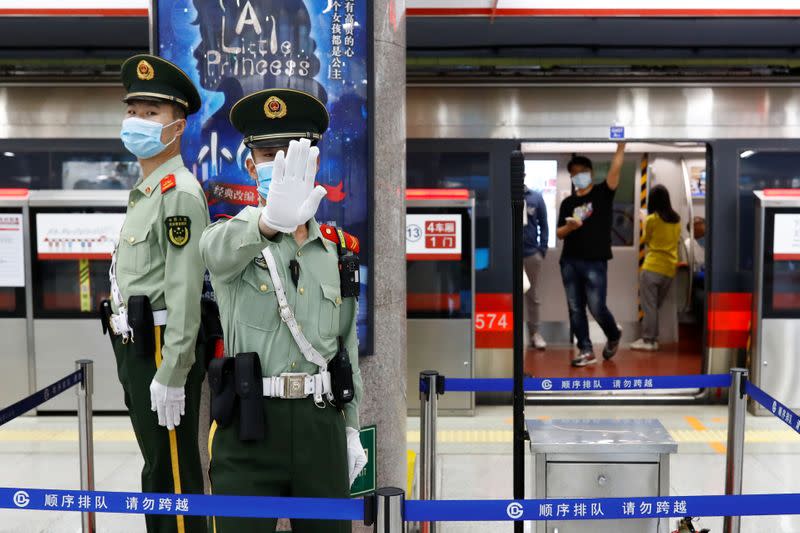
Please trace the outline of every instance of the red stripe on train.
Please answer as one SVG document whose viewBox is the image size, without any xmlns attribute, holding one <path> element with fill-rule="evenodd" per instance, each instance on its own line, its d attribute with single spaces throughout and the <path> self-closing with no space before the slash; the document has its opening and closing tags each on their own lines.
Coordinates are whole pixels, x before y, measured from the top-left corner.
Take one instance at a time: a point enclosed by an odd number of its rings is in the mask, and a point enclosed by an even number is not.
<svg viewBox="0 0 800 533">
<path fill-rule="evenodd" d="M 710 348 L 725 348 L 742 349 L 747 348 L 749 338 L 752 315 L 752 293 L 710 293 L 708 304 L 708 344 Z"/>
<path fill-rule="evenodd" d="M 752 297 L 752 293 L 710 293 L 708 305 L 708 342 L 710 348 L 746 348 L 750 332 Z M 478 293 L 476 297 L 476 349 L 511 349 L 513 345 L 513 331 L 505 324 L 513 324 L 512 297 L 511 293 Z M 478 318 L 482 318 L 482 324 L 478 323 Z M 501 315 L 506 320 L 500 320 Z"/>
</svg>

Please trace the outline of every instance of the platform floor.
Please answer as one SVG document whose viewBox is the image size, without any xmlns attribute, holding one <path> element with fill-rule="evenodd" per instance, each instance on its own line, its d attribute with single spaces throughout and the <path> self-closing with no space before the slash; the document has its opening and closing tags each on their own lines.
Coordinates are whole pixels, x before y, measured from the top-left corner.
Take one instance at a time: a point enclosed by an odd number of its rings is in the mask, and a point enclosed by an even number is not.
<svg viewBox="0 0 800 533">
<path fill-rule="evenodd" d="M 724 487 L 726 412 L 725 406 L 529 406 L 526 415 L 530 418 L 659 418 L 680 445 L 671 465 L 671 494 L 676 495 L 722 494 Z M 438 475 L 441 499 L 511 498 L 511 407 L 479 407 L 476 417 L 441 417 Z M 23 417 L 0 428 L 0 486 L 78 489 L 77 423 L 74 417 Z M 800 437 L 775 418 L 747 416 L 744 488 L 746 493 L 800 492 Z M 96 417 L 95 422 L 96 485 L 99 490 L 136 491 L 142 462 L 127 417 Z M 0 510 L 0 533 L 75 533 L 80 531 L 79 515 L 32 511 Z M 744 518 L 742 531 L 746 533 L 768 532 L 800 533 L 800 516 Z M 145 530 L 141 516 L 101 514 L 97 519 L 98 531 L 138 532 Z M 452 523 L 441 525 L 439 531 L 473 533 L 512 532 L 511 524 L 487 523 Z M 417 451 L 419 440 L 419 419 L 408 418 L 408 447 Z M 721 531 L 721 518 L 707 518 L 698 523 L 716 533 Z"/>
<path fill-rule="evenodd" d="M 695 324 L 680 324 L 679 342 L 661 344 L 659 352 L 634 351 L 629 348 L 630 343 L 622 343 L 616 356 L 610 361 L 604 361 L 602 357 L 602 344 L 595 344 L 594 351 L 598 360 L 597 364 L 581 368 L 571 367 L 571 360 L 575 352 L 574 346 L 550 344 L 546 350 L 528 349 L 525 354 L 524 365 L 526 374 L 537 377 L 602 377 L 664 375 L 690 375 L 703 373 L 703 331 Z"/>
<path fill-rule="evenodd" d="M 525 371 L 527 375 L 538 377 L 605 377 L 628 376 L 689 375 L 702 374 L 702 355 L 698 352 L 680 350 L 677 344 L 663 345 L 659 352 L 645 352 L 631 350 L 625 346 L 620 347 L 617 355 L 611 361 L 604 361 L 601 356 L 602 346 L 598 345 L 595 349 L 595 354 L 598 359 L 596 364 L 581 368 L 572 367 L 571 362 L 575 349 L 568 347 L 550 347 L 546 350 L 527 350 L 525 354 Z"/>
</svg>

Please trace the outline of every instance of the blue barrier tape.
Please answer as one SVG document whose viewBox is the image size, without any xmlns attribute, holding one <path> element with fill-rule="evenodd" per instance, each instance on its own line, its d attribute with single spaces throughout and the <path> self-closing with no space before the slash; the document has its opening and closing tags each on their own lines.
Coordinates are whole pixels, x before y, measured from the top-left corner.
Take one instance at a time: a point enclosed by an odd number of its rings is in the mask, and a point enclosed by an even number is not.
<svg viewBox="0 0 800 533">
<path fill-rule="evenodd" d="M 759 495 L 668 497 L 585 499 L 514 500 L 490 500 L 472 501 L 464 500 L 430 501 L 408 500 L 405 506 L 405 520 L 415 522 L 545 520 L 594 520 L 660 518 L 695 516 L 740 516 L 800 514 L 800 494 L 765 494 Z"/>
<path fill-rule="evenodd" d="M 745 392 L 752 398 L 794 430 L 795 432 L 800 433 L 800 417 L 790 409 L 780 402 L 775 399 L 758 387 L 753 385 L 749 380 L 745 382 Z"/>
<path fill-rule="evenodd" d="M 439 521 L 582 520 L 665 518 L 691 516 L 743 516 L 800 514 L 800 494 L 764 494 L 758 495 L 575 499 L 507 500 L 459 500 L 429 501 L 407 500 L 405 504 L 405 520 L 414 522 Z M 364 500 L 342 499 L 305 498 L 138 493 L 17 488 L 0 488 L 0 509 L 91 512 L 102 513 L 177 515 L 345 520 L 363 520 L 365 516 Z"/>
<path fill-rule="evenodd" d="M 365 516 L 364 501 L 360 499 L 338 499 L 203 495 L 138 493 L 15 488 L 0 488 L 0 508 L 34 510 L 173 515 L 220 516 L 230 517 L 356 520 L 363 521 Z"/>
<path fill-rule="evenodd" d="M 713 375 L 659 376 L 593 378 L 526 378 L 524 382 L 524 391 L 576 392 L 618 390 L 693 389 L 721 387 L 726 388 L 731 386 L 731 374 L 711 374 Z M 445 378 L 445 391 L 462 392 L 511 392 L 513 388 L 513 380 L 509 378 L 481 379 L 453 378 Z"/>
<path fill-rule="evenodd" d="M 23 399 L 1 410 L 0 411 L 0 426 L 14 419 L 44 403 L 50 399 L 62 393 L 81 382 L 83 378 L 83 370 L 78 370 L 67 376 Z"/>
</svg>

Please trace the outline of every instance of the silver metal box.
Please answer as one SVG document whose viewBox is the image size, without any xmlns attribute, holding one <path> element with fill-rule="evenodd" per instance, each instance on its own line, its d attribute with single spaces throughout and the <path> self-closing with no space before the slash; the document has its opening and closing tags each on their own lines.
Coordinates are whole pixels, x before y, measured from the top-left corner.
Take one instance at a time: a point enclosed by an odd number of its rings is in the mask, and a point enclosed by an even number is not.
<svg viewBox="0 0 800 533">
<path fill-rule="evenodd" d="M 669 454 L 677 452 L 677 445 L 660 422 L 655 420 L 527 420 L 526 424 L 530 438 L 530 448 L 534 458 L 531 485 L 534 489 L 534 498 L 612 498 L 665 496 L 669 494 Z M 534 532 L 539 533 L 665 533 L 669 531 L 667 519 L 644 519 L 639 520 L 565 521 L 536 521 Z"/>
</svg>

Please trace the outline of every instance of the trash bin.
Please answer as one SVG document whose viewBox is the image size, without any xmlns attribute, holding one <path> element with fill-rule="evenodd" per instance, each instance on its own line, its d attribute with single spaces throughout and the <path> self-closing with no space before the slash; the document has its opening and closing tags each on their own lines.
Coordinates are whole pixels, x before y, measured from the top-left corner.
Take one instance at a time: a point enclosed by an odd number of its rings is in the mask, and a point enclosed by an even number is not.
<svg viewBox="0 0 800 533">
<path fill-rule="evenodd" d="M 669 496 L 669 455 L 677 451 L 677 445 L 659 420 L 527 420 L 526 424 L 530 439 L 530 448 L 533 455 L 532 485 L 535 498 L 617 498 Z M 538 521 L 535 527 L 535 533 L 668 533 L 670 519 L 649 519 L 582 521 Z"/>
</svg>

